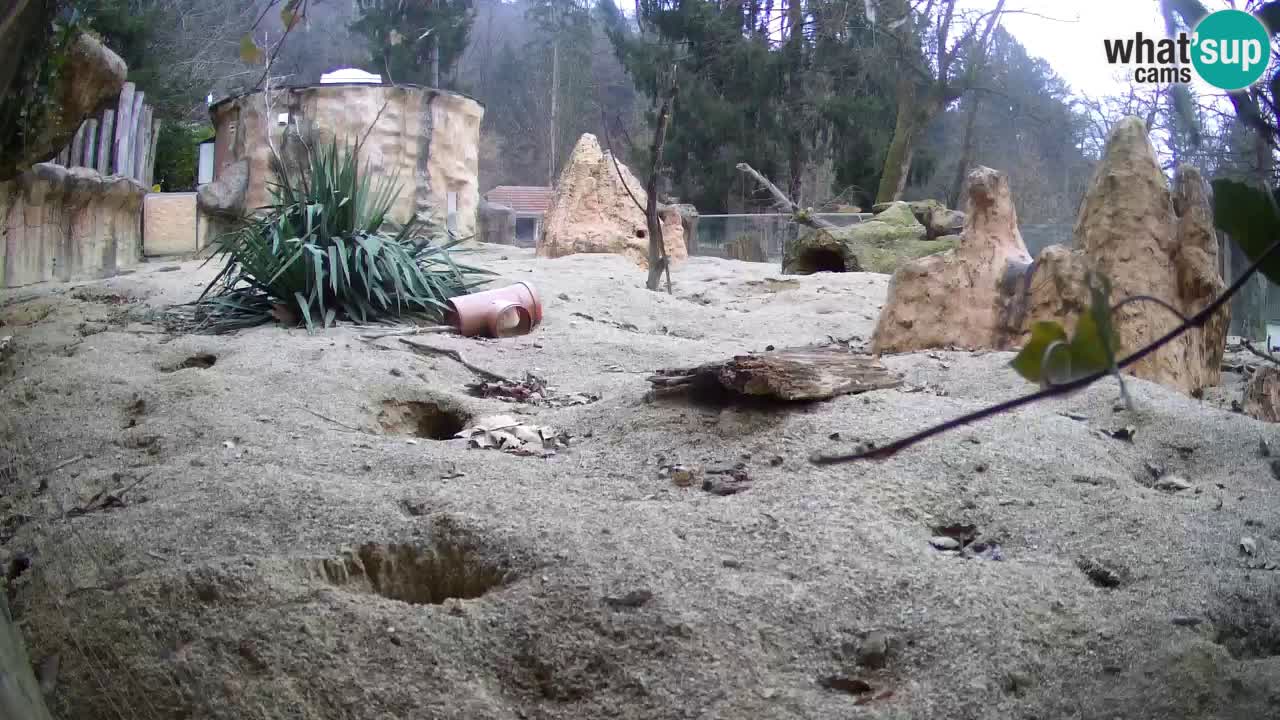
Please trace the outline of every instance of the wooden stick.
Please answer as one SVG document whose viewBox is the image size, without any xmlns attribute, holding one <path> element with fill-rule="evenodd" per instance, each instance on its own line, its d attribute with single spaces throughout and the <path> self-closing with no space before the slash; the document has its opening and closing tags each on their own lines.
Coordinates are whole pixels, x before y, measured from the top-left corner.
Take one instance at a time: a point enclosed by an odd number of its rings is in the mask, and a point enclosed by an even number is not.
<svg viewBox="0 0 1280 720">
<path fill-rule="evenodd" d="M 388 337 L 434 333 L 457 334 L 458 332 L 457 328 L 447 325 L 439 325 L 435 326 L 427 326 L 395 330 L 371 335 L 361 335 L 359 339 L 366 340 L 376 340 Z"/>
<path fill-rule="evenodd" d="M 81 164 L 83 152 L 84 140 L 87 124 L 83 121 L 74 134 L 70 148 L 69 160 L 68 167 L 75 167 Z"/>
<path fill-rule="evenodd" d="M 87 129 L 85 135 L 84 153 L 80 163 L 82 165 L 89 168 L 96 168 L 98 133 L 99 121 L 95 118 L 87 121 Z"/>
<path fill-rule="evenodd" d="M 96 166 L 99 173 L 105 176 L 111 174 L 111 163 L 114 134 L 114 123 L 115 111 L 111 109 L 106 109 L 103 114 L 97 150 Z"/>
<path fill-rule="evenodd" d="M 133 99 L 133 103 L 128 130 L 128 151 L 126 156 L 127 170 L 123 174 L 128 177 L 136 179 L 137 175 L 137 152 L 139 144 L 139 130 L 145 97 L 145 92 L 136 92 Z"/>
<path fill-rule="evenodd" d="M 111 174 L 128 175 L 129 137 L 133 105 L 133 98 L 136 86 L 130 82 L 126 82 L 122 88 L 117 109 L 113 143 L 113 161 Z"/>
<path fill-rule="evenodd" d="M 776 204 L 784 208 L 793 215 L 793 220 L 814 228 L 831 228 L 835 225 L 818 217 L 813 217 L 803 213 L 801 209 L 793 202 L 772 182 L 745 162 L 736 164 L 737 169 L 753 178 L 756 182 L 767 190 L 773 197 Z"/>
<path fill-rule="evenodd" d="M 454 360 L 479 376 L 495 381 L 516 384 L 514 380 L 500 374 L 475 365 L 465 360 L 459 351 L 451 349 L 437 347 L 416 342 L 407 338 L 400 338 L 400 342 L 408 345 L 416 351 L 429 354 L 443 355 Z"/>
<path fill-rule="evenodd" d="M 158 138 L 162 122 L 159 118 L 154 118 L 153 109 L 151 109 L 148 116 L 152 118 L 151 124 L 150 141 L 147 156 L 146 167 L 145 184 L 149 187 L 154 186 L 155 176 L 154 172 L 156 159 L 156 150 L 158 142 Z"/>
</svg>

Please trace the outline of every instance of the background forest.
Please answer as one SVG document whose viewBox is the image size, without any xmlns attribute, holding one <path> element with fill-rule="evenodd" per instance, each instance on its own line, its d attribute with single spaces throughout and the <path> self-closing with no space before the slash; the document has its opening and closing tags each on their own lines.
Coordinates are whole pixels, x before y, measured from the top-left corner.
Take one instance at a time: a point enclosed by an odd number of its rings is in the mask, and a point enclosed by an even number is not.
<svg viewBox="0 0 1280 720">
<path fill-rule="evenodd" d="M 286 37 L 279 4 L 266 0 L 86 0 L 80 4 L 90 25 L 129 62 L 130 74 L 164 121 L 156 177 L 166 190 L 190 189 L 194 181 L 194 144 L 209 136 L 206 101 L 252 88 L 263 78 L 262 66 L 243 62 L 239 51 L 247 34 L 272 53 L 270 72 L 276 84 L 310 84 L 337 67 L 359 67 L 399 82 L 435 85 L 473 96 L 485 104 L 480 176 L 483 191 L 500 184 L 550 185 L 582 132 L 596 133 L 629 162 L 645 168 L 656 107 L 675 82 L 677 97 L 663 159 L 665 193 L 707 213 L 749 212 L 767 205 L 733 167 L 743 161 L 764 172 L 802 206 L 854 205 L 866 208 L 878 199 L 935 197 L 958 205 L 965 168 L 984 163 L 1009 173 L 1025 223 L 1070 222 L 1110 125 L 1129 113 L 1145 118 L 1167 163 L 1194 162 L 1211 177 L 1273 173 L 1271 155 L 1236 124 L 1229 107 L 1210 95 L 1196 100 L 1204 136 L 1199 147 L 1177 129 L 1168 87 L 1135 86 L 1110 98 L 1081 97 L 999 25 L 1001 13 L 1023 12 L 998 0 L 977 11 L 951 0 L 797 0 L 639 0 L 625 8 L 609 0 L 313 0 Z"/>
</svg>

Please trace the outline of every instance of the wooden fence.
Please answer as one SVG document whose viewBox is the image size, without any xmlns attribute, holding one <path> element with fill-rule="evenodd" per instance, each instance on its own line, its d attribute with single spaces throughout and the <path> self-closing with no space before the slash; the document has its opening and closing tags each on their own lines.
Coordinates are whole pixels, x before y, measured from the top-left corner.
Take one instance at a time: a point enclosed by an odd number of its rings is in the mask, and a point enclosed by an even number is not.
<svg viewBox="0 0 1280 720">
<path fill-rule="evenodd" d="M 70 145 L 63 149 L 53 162 L 68 167 L 90 167 L 105 175 L 120 175 L 132 178 L 150 188 L 154 182 L 155 151 L 161 122 L 153 117 L 153 108 L 145 104 L 145 93 L 137 90 L 132 82 L 124 84 L 115 107 L 104 110 L 100 117 L 86 120 L 76 132 Z"/>
</svg>

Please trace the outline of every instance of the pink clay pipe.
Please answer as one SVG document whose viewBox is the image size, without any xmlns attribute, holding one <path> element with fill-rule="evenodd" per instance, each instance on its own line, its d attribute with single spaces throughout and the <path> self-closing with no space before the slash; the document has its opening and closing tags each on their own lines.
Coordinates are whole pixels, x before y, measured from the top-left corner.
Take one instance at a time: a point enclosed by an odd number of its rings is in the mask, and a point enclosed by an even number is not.
<svg viewBox="0 0 1280 720">
<path fill-rule="evenodd" d="M 489 337 L 500 338 L 527 334 L 540 324 L 542 317 L 542 307 L 535 289 L 529 283 L 519 282 L 512 285 L 456 297 L 449 300 L 448 322 L 456 327 L 461 335 L 469 337 L 484 335 Z"/>
</svg>

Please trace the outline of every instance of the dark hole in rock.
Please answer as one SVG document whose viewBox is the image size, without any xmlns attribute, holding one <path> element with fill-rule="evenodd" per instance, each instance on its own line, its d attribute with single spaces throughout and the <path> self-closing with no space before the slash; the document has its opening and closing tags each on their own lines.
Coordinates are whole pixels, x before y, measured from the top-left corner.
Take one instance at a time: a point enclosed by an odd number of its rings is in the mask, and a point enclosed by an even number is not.
<svg viewBox="0 0 1280 720">
<path fill-rule="evenodd" d="M 164 372 L 174 372 L 186 369 L 207 369 L 213 367 L 217 360 L 215 355 L 208 353 L 198 353 L 185 359 L 177 364 L 164 369 Z"/>
<path fill-rule="evenodd" d="M 635 232 L 635 236 L 638 238 L 643 239 L 647 236 L 647 231 L 643 229 L 637 229 Z"/>
<path fill-rule="evenodd" d="M 445 407 L 435 402 L 387 400 L 383 402 L 383 408 L 378 417 L 378 422 L 387 434 L 410 435 L 426 439 L 447 440 L 454 438 L 456 434 L 464 430 L 469 419 L 468 415 L 458 410 Z"/>
<path fill-rule="evenodd" d="M 812 248 L 802 252 L 796 260 L 793 267 L 793 272 L 797 274 L 811 274 L 821 272 L 846 272 L 847 268 L 844 257 L 837 251 L 829 248 Z"/>
<path fill-rule="evenodd" d="M 427 545 L 366 543 L 354 551 L 345 552 L 341 558 L 321 560 L 317 568 L 326 580 L 336 586 L 357 588 L 391 599 L 413 604 L 441 604 L 450 599 L 473 599 L 510 582 L 515 577 L 503 563 L 493 561 L 472 548 L 450 541 L 438 541 Z"/>
<path fill-rule="evenodd" d="M 958 541 L 962 547 L 968 545 L 974 541 L 979 534 L 978 528 L 975 524 L 953 523 L 932 527 L 931 529 L 934 535 L 952 538 Z"/>
</svg>

